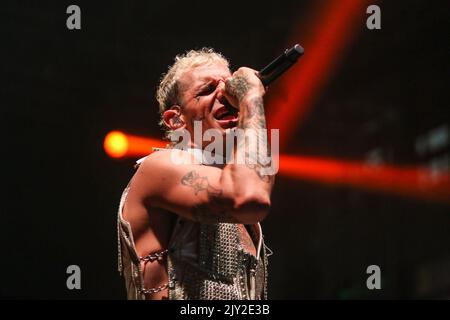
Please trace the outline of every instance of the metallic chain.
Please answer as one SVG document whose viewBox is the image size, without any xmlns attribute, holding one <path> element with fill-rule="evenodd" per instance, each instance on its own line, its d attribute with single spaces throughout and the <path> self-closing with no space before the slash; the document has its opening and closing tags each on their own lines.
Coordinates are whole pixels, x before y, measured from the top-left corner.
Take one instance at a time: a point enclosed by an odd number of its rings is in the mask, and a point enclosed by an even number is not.
<svg viewBox="0 0 450 320">
<path fill-rule="evenodd" d="M 144 294 L 151 294 L 159 292 L 164 290 L 168 288 L 169 287 L 169 283 L 167 283 L 163 285 L 155 288 L 147 289 L 141 289 L 140 292 Z"/>
<path fill-rule="evenodd" d="M 156 260 L 161 260 L 168 252 L 167 248 L 166 250 L 152 254 L 150 254 L 144 257 L 140 257 L 140 259 L 141 261 L 152 262 Z"/>
</svg>

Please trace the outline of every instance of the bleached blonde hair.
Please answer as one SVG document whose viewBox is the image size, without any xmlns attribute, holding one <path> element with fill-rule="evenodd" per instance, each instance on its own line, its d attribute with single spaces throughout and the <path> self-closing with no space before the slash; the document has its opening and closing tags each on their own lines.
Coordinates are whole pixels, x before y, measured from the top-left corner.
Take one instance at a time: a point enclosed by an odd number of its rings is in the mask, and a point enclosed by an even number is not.
<svg viewBox="0 0 450 320">
<path fill-rule="evenodd" d="M 187 71 L 196 67 L 213 63 L 221 63 L 228 67 L 229 67 L 229 61 L 220 53 L 211 48 L 204 47 L 199 50 L 190 50 L 183 54 L 180 54 L 175 57 L 175 61 L 168 69 L 167 73 L 163 74 L 155 96 L 159 104 L 159 111 L 161 118 L 159 123 L 166 133 L 166 137 L 169 137 L 171 132 L 165 125 L 163 121 L 163 113 L 175 104 L 180 104 L 179 97 L 180 91 L 179 80 L 182 74 Z"/>
</svg>

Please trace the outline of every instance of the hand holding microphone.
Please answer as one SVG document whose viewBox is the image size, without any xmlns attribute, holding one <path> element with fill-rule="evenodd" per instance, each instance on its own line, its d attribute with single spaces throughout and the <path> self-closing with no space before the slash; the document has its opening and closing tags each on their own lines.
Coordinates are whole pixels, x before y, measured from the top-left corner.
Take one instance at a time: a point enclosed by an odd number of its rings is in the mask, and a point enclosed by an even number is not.
<svg viewBox="0 0 450 320">
<path fill-rule="evenodd" d="M 224 94 L 234 107 L 238 108 L 239 103 L 250 90 L 257 91 L 256 95 L 263 96 L 265 92 L 264 87 L 266 87 L 294 65 L 303 54 L 305 50 L 298 44 L 289 49 L 285 50 L 285 52 L 279 56 L 258 72 L 254 70 L 244 67 L 240 68 L 235 72 L 233 73 L 233 77 L 226 82 Z M 253 77 L 256 81 L 251 81 Z M 259 78 L 260 82 L 255 79 Z"/>
</svg>

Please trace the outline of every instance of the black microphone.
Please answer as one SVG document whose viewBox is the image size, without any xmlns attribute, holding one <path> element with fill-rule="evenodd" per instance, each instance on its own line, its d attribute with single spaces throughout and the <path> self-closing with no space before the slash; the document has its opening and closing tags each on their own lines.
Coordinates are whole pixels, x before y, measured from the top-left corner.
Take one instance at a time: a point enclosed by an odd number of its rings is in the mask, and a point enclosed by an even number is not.
<svg viewBox="0 0 450 320">
<path fill-rule="evenodd" d="M 304 54 L 304 50 L 298 43 L 295 46 L 287 50 L 282 54 L 270 63 L 267 66 L 260 70 L 258 76 L 262 82 L 264 86 L 267 86 L 296 63 L 299 58 Z"/>
</svg>

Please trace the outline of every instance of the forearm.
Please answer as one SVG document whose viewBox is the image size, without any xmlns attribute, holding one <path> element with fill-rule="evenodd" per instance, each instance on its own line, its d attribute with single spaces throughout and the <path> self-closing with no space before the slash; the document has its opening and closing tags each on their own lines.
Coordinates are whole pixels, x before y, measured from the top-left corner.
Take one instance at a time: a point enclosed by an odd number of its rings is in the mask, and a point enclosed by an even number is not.
<svg viewBox="0 0 450 320">
<path fill-rule="evenodd" d="M 259 169 L 264 166 L 270 164 L 270 151 L 268 139 L 264 109 L 263 98 L 259 96 L 253 96 L 243 100 L 240 107 L 241 113 L 237 128 L 244 132 L 245 139 L 238 139 L 236 147 L 236 157 L 238 158 L 244 156 L 246 166 L 240 168 L 245 169 L 248 168 L 258 173 L 259 178 L 267 182 L 270 176 L 262 174 Z M 269 158 L 269 163 L 262 163 L 262 159 Z"/>
<path fill-rule="evenodd" d="M 223 181 L 232 186 L 233 192 L 238 205 L 251 199 L 256 203 L 266 204 L 270 207 L 270 196 L 274 180 L 274 175 L 267 174 L 271 170 L 263 170 L 272 167 L 271 158 L 269 152 L 269 147 L 264 110 L 263 98 L 260 94 L 251 92 L 245 78 L 236 78 L 234 83 L 230 84 L 231 88 L 238 100 L 240 112 L 237 130 L 237 143 L 233 155 L 233 162 L 226 165 L 223 171 Z"/>
<path fill-rule="evenodd" d="M 242 134 L 237 136 L 237 140 L 233 162 L 224 171 L 225 174 L 229 169 L 233 174 L 233 185 L 240 190 L 252 189 L 261 194 L 269 197 L 274 176 L 269 174 L 263 169 L 271 166 L 271 159 L 265 120 L 263 100 L 261 96 L 254 96 L 242 101 L 240 108 L 240 117 L 238 127 Z"/>
</svg>

